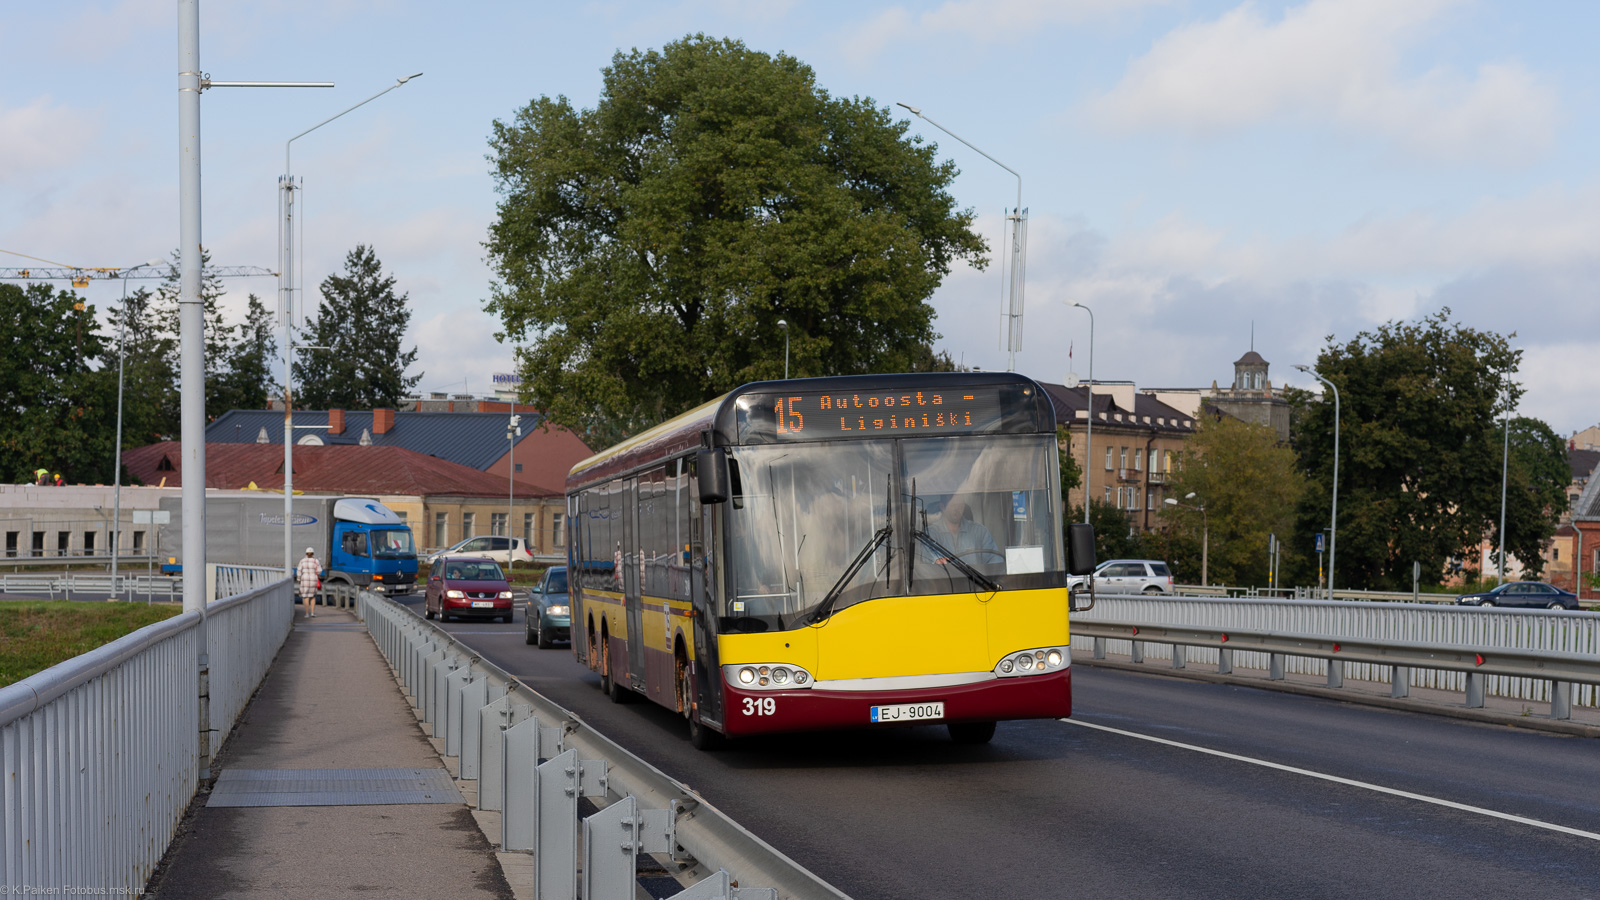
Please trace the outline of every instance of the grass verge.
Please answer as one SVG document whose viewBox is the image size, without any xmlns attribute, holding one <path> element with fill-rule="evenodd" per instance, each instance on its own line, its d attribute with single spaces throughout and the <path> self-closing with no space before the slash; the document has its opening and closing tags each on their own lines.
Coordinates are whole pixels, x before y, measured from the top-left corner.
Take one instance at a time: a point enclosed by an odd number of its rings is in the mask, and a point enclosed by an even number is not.
<svg viewBox="0 0 1600 900">
<path fill-rule="evenodd" d="M 63 601 L 12 601 L 0 603 L 0 686 L 8 685 L 73 657 L 87 652 L 148 625 L 181 613 L 181 604 L 98 603 Z"/>
</svg>

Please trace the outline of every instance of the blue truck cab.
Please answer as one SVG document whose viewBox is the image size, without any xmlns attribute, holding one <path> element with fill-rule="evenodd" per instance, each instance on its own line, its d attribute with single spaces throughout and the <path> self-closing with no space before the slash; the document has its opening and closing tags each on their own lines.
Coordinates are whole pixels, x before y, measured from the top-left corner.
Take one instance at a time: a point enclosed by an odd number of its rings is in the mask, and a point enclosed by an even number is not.
<svg viewBox="0 0 1600 900">
<path fill-rule="evenodd" d="M 334 528 L 323 581 L 341 581 L 389 594 L 406 594 L 414 590 L 418 568 L 416 548 L 411 530 L 392 510 L 373 499 L 342 499 L 335 502 L 333 510 Z"/>
</svg>

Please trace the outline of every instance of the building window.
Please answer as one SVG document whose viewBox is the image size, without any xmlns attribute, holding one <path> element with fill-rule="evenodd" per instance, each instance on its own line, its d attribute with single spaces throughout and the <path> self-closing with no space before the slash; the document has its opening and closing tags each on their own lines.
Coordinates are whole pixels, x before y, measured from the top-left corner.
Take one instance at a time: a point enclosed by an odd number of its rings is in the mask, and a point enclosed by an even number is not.
<svg viewBox="0 0 1600 900">
<path fill-rule="evenodd" d="M 86 531 L 84 534 L 83 555 L 90 556 L 94 554 L 95 546 L 96 532 L 90 531 Z"/>
<path fill-rule="evenodd" d="M 1134 469 L 1137 471 L 1142 471 L 1142 464 L 1143 454 L 1136 449 L 1135 450 L 1133 455 L 1134 463 Z"/>
<path fill-rule="evenodd" d="M 5 555 L 8 557 L 15 557 L 19 555 L 19 542 L 20 532 L 14 531 L 8 531 L 6 534 Z"/>
<path fill-rule="evenodd" d="M 1149 452 L 1149 470 L 1152 472 L 1159 472 L 1160 455 L 1158 450 L 1152 449 Z"/>
<path fill-rule="evenodd" d="M 1146 509 L 1151 510 L 1155 509 L 1154 493 L 1153 489 L 1146 488 Z"/>
<path fill-rule="evenodd" d="M 497 536 L 509 536 L 507 531 L 508 521 L 508 513 L 491 513 L 491 534 Z"/>
<path fill-rule="evenodd" d="M 552 543 L 554 547 L 559 548 L 564 547 L 563 517 L 563 513 L 555 513 L 552 517 L 552 535 L 553 539 Z"/>
<path fill-rule="evenodd" d="M 1119 464 L 1118 468 L 1126 470 L 1127 465 L 1128 448 L 1124 446 L 1120 448 Z"/>
<path fill-rule="evenodd" d="M 448 537 L 448 513 L 439 512 L 435 514 L 434 521 L 434 529 L 433 544 L 437 547 L 443 548 L 449 546 Z"/>
<path fill-rule="evenodd" d="M 395 513 L 397 517 L 402 524 L 408 524 L 408 514 L 404 511 L 396 510 Z"/>
<path fill-rule="evenodd" d="M 1103 502 L 1109 505 L 1112 501 L 1112 488 L 1109 486 L 1104 486 L 1104 495 Z"/>
<path fill-rule="evenodd" d="M 531 551 L 535 550 L 538 545 L 536 531 L 536 513 L 525 513 L 522 526 L 522 539 L 526 547 Z"/>
<path fill-rule="evenodd" d="M 144 551 L 145 537 L 146 532 L 142 530 L 132 532 L 132 552 L 137 555 Z"/>
<path fill-rule="evenodd" d="M 1109 471 L 1114 468 L 1113 461 L 1113 448 L 1109 446 L 1106 449 L 1105 469 Z"/>
<path fill-rule="evenodd" d="M 514 463 L 514 471 L 520 474 L 523 470 L 523 463 Z"/>
<path fill-rule="evenodd" d="M 462 515 L 462 538 L 467 539 L 475 536 L 474 525 L 475 527 L 475 514 L 471 512 L 464 512 Z"/>
<path fill-rule="evenodd" d="M 68 556 L 70 551 L 70 531 L 59 531 L 57 534 L 57 555 L 63 557 Z"/>
</svg>

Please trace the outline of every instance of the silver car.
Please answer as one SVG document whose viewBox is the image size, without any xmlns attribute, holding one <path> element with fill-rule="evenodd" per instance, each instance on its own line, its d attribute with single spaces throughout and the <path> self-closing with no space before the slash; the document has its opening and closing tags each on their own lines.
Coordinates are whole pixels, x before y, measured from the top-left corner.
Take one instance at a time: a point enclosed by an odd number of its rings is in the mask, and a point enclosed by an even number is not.
<svg viewBox="0 0 1600 900">
<path fill-rule="evenodd" d="M 1172 575 L 1168 566 L 1164 561 L 1115 559 L 1100 564 L 1091 576 L 1094 592 L 1099 593 L 1154 594 L 1168 595 L 1174 592 Z M 1085 586 L 1085 578 L 1069 578 L 1069 587 L 1075 589 Z"/>
<path fill-rule="evenodd" d="M 480 536 L 466 539 L 450 547 L 421 558 L 423 563 L 431 566 L 446 558 L 464 556 L 491 559 L 503 565 L 515 563 L 527 565 L 533 563 L 533 555 L 521 538 L 508 538 L 504 536 Z"/>
</svg>

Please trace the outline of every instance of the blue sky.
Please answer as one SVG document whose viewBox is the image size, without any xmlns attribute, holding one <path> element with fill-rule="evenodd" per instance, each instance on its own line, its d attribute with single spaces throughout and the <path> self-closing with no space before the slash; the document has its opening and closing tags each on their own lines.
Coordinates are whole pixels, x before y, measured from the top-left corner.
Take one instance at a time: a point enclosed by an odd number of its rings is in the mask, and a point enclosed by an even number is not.
<svg viewBox="0 0 1600 900">
<path fill-rule="evenodd" d="M 306 285 L 310 294 L 357 243 L 371 244 L 411 300 L 422 390 L 485 391 L 511 360 L 483 306 L 491 276 L 481 246 L 497 202 L 484 153 L 491 125 L 542 94 L 593 106 L 611 55 L 701 32 L 803 59 L 830 93 L 913 104 L 1020 173 L 1030 218 L 1025 334 L 1016 368 L 1044 381 L 1087 372 L 1088 316 L 1069 305 L 1079 300 L 1096 310 L 1095 377 L 1163 387 L 1223 384 L 1250 341 L 1273 365 L 1274 382 L 1305 383 L 1289 365 L 1311 361 L 1329 334 L 1342 342 L 1389 319 L 1420 317 L 1448 305 L 1464 325 L 1512 333 L 1524 352 L 1522 409 L 1567 434 L 1600 421 L 1593 371 L 1600 356 L 1600 181 L 1596 169 L 1599 4 L 1473 0 L 1306 0 L 1250 3 L 1171 0 L 941 0 L 927 3 L 649 2 L 439 4 L 394 0 L 201 3 L 202 68 L 215 79 L 335 81 L 334 90 L 211 89 L 203 97 L 204 241 L 217 265 L 276 265 L 275 187 L 287 138 L 414 71 L 426 75 L 295 143 L 293 171 L 304 179 Z M 10 5 L 0 24 L 0 248 L 80 266 L 127 266 L 177 246 L 176 5 L 134 0 Z M 1004 369 L 999 269 L 954 271 L 934 297 L 941 349 L 987 369 Z M 918 119 L 912 123 L 963 170 L 953 189 L 995 248 L 1017 184 L 1009 174 Z M 228 284 L 235 308 L 251 290 L 272 301 L 271 278 Z M 98 282 L 85 291 L 104 308 L 120 287 Z"/>
</svg>

